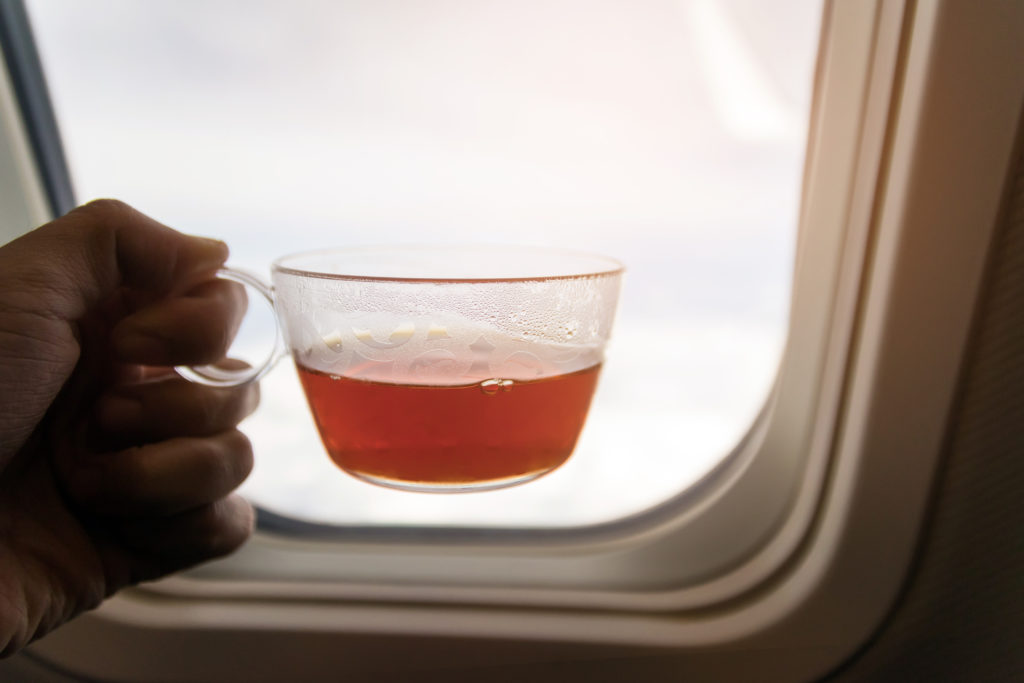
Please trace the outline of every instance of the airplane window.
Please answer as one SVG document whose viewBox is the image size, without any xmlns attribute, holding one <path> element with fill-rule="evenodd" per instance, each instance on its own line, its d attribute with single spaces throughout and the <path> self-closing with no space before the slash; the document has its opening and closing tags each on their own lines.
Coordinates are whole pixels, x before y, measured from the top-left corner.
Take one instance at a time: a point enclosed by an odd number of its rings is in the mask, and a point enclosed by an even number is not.
<svg viewBox="0 0 1024 683">
<path fill-rule="evenodd" d="M 392 491 L 359 482 L 337 470 L 322 447 L 293 367 L 284 361 L 263 380 L 263 406 L 243 425 L 254 444 L 258 466 L 242 491 L 265 509 L 295 519 L 328 524 L 564 527 L 610 520 L 651 507 L 691 486 L 729 454 L 755 420 L 773 382 L 785 337 L 803 158 L 821 7 L 820 0 L 651 0 L 639 3 L 556 0 L 312 1 L 249 3 L 233 0 L 172 2 L 33 0 L 27 3 L 79 200 L 115 196 L 179 230 L 224 238 L 232 248 L 232 263 L 260 274 L 280 255 L 318 247 L 373 244 L 474 243 L 551 245 L 607 254 L 627 264 L 617 319 L 592 408 L 573 457 L 557 471 L 527 485 L 486 493 L 435 495 Z M 246 354 L 259 354 L 267 325 L 255 317 L 238 342 Z"/>
</svg>

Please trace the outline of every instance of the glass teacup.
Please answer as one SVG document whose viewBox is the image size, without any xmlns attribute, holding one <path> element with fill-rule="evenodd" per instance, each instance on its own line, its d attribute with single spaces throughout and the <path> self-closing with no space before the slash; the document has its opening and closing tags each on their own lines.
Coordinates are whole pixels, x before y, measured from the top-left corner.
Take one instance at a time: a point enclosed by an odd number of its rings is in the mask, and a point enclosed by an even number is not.
<svg viewBox="0 0 1024 683">
<path fill-rule="evenodd" d="M 572 453 L 589 408 L 613 322 L 623 268 L 619 262 L 602 256 L 552 249 L 508 247 L 407 246 L 321 250 L 284 257 L 272 265 L 273 288 L 253 276 L 227 267 L 219 275 L 254 287 L 273 305 L 283 340 L 263 365 L 241 372 L 210 366 L 177 368 L 186 379 L 226 387 L 260 378 L 282 355 L 291 354 L 327 453 L 342 470 L 371 483 L 407 490 L 449 492 L 501 488 L 533 480 L 559 467 Z"/>
</svg>

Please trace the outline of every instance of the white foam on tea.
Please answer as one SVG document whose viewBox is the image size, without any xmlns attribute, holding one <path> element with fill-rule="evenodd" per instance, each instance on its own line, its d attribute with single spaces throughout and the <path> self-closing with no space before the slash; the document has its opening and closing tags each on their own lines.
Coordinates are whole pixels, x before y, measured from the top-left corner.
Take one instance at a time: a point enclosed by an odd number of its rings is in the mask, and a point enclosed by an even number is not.
<svg viewBox="0 0 1024 683">
<path fill-rule="evenodd" d="M 534 380 L 583 370 L 602 361 L 598 344 L 582 345 L 539 340 L 526 335 L 511 335 L 497 328 L 450 319 L 440 324 L 435 318 L 403 321 L 385 326 L 364 316 L 360 320 L 312 339 L 307 337 L 295 356 L 300 365 L 326 374 L 389 383 L 429 385 L 463 385 L 492 380 Z"/>
<path fill-rule="evenodd" d="M 274 271 L 275 306 L 286 341 L 299 365 L 328 374 L 392 383 L 434 385 L 460 385 L 493 379 L 532 380 L 579 371 L 601 362 L 602 350 L 610 333 L 618 292 L 618 278 L 585 277 L 537 281 L 457 282 L 367 281 L 309 277 L 282 271 Z"/>
</svg>

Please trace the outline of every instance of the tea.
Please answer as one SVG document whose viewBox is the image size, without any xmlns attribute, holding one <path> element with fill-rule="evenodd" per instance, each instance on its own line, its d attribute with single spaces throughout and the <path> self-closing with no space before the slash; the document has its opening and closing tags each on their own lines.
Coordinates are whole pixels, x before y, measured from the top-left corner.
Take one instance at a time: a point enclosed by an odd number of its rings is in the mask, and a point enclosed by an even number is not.
<svg viewBox="0 0 1024 683">
<path fill-rule="evenodd" d="M 561 375 L 526 381 L 492 378 L 478 383 L 447 386 L 384 383 L 329 374 L 298 365 L 299 375 L 324 444 L 332 460 L 345 471 L 372 482 L 414 489 L 486 488 L 489 481 L 496 487 L 533 479 L 563 464 L 572 452 L 586 416 L 601 365 Z"/>
</svg>

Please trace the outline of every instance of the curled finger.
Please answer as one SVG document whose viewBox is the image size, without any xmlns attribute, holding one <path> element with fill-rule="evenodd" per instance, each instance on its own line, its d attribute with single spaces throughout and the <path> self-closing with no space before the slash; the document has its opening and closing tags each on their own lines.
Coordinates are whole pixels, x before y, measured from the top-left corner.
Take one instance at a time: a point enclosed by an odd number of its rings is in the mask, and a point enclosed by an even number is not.
<svg viewBox="0 0 1024 683">
<path fill-rule="evenodd" d="M 118 534 L 123 544 L 147 559 L 149 575 L 156 576 L 186 568 L 207 560 L 226 555 L 234 551 L 248 539 L 252 532 L 255 516 L 251 505 L 239 495 L 233 494 L 207 504 L 167 517 L 124 521 L 118 528 Z"/>
<path fill-rule="evenodd" d="M 230 388 L 213 388 L 189 382 L 177 376 L 170 376 L 157 381 L 131 384 L 113 387 L 98 399 L 96 413 L 99 426 L 109 436 L 122 443 L 139 443 L 156 441 L 181 436 L 209 436 L 232 429 L 255 410 L 259 401 L 259 385 L 254 382 Z"/>
<path fill-rule="evenodd" d="M 157 301 L 124 318 L 115 328 L 112 334 L 112 343 L 120 361 L 145 365 L 186 365 L 214 363 L 225 356 L 240 325 L 247 306 L 247 298 L 243 285 L 225 280 L 211 280 L 191 289 L 187 293 Z"/>
<path fill-rule="evenodd" d="M 208 504 L 225 496 L 243 482 L 253 468 L 252 446 L 241 432 L 231 430 L 214 436 L 199 438 L 178 438 L 114 452 L 91 455 L 65 466 L 65 487 L 73 500 L 92 514 L 105 517 L 164 516 Z"/>
</svg>

